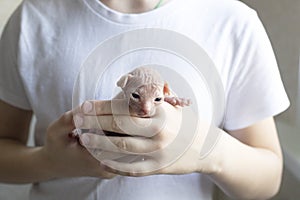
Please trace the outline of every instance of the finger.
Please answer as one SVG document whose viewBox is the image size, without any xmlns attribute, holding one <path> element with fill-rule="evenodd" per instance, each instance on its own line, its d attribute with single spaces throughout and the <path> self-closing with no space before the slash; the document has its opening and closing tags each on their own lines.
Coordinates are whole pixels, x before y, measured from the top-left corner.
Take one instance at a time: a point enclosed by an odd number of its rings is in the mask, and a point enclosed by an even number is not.
<svg viewBox="0 0 300 200">
<path fill-rule="evenodd" d="M 108 136 L 94 134 L 90 133 L 85 133 L 79 136 L 80 142 L 80 143 L 90 151 L 93 150 L 94 152 L 93 156 L 94 155 L 98 155 L 99 158 L 103 152 L 103 151 L 114 152 L 122 152 L 114 145 L 113 145 L 107 137 Z"/>
<path fill-rule="evenodd" d="M 77 124 L 80 124 L 76 122 L 76 127 L 82 129 L 95 129 L 102 130 L 135 136 L 139 136 L 152 137 L 159 133 L 164 127 L 164 121 L 159 118 L 142 118 L 120 115 L 111 116 L 113 115 L 96 116 L 85 116 L 81 117 L 77 115 L 76 117 L 81 119 L 80 126 Z"/>
<path fill-rule="evenodd" d="M 128 156 L 128 154 L 112 152 L 106 151 L 99 149 L 87 149 L 91 155 L 99 161 L 104 160 L 120 160 L 118 159 L 122 160 L 123 158 Z"/>
<path fill-rule="evenodd" d="M 169 128 L 170 130 L 170 125 L 175 123 L 176 124 L 171 126 L 174 128 L 179 124 L 181 116 L 180 112 L 181 110 L 172 106 L 166 103 L 161 106 L 157 107 L 156 115 L 152 118 L 142 118 L 129 116 L 119 115 L 112 115 L 90 116 L 84 116 L 76 115 L 81 119 L 81 123 L 76 123 L 76 128 L 91 129 L 96 129 L 125 134 L 135 136 L 153 137 L 159 133 L 165 128 L 166 124 L 169 124 Z M 167 114 L 172 117 L 166 117 L 166 113 Z"/>
<path fill-rule="evenodd" d="M 156 142 L 148 138 L 142 137 L 110 137 L 101 135 L 86 133 L 80 136 L 80 140 L 85 147 L 89 149 L 100 149 L 104 151 L 120 153 L 136 153 L 150 153 L 160 149 L 161 147 L 159 142 Z"/>
<path fill-rule="evenodd" d="M 55 130 L 61 132 L 65 133 L 69 133 L 72 132 L 72 131 L 75 127 L 73 120 L 73 116 L 72 111 L 69 111 L 60 116 L 56 122 L 54 122 L 54 127 L 57 129 Z"/>
<path fill-rule="evenodd" d="M 113 116 L 109 115 L 99 116 L 81 116 L 77 115 L 75 116 L 77 120 L 76 125 L 77 129 L 86 130 L 89 132 L 96 132 L 91 130 L 99 130 L 101 133 L 101 130 L 123 134 L 125 132 L 119 127 L 118 123 L 119 122 L 115 120 Z M 86 132 L 87 131 L 82 131 L 82 133 Z"/>
<path fill-rule="evenodd" d="M 91 101 L 87 101 L 82 104 L 82 110 L 85 115 L 90 115 L 94 116 L 97 115 L 97 116 L 102 115 L 113 115 L 111 114 L 118 115 L 130 115 L 129 112 L 129 107 L 128 103 L 126 99 L 115 99 L 111 100 L 105 100 L 101 101 L 95 100 Z"/>
<path fill-rule="evenodd" d="M 160 133 L 160 132 L 164 127 L 164 121 L 159 119 L 160 118 L 143 118 L 127 116 L 118 115 L 116 116 L 111 116 L 111 118 L 106 118 L 107 122 L 108 123 L 102 122 L 101 124 L 104 129 L 105 130 L 109 130 L 111 128 L 113 132 L 115 131 L 124 133 L 128 135 L 135 136 L 152 137 Z"/>
<path fill-rule="evenodd" d="M 100 163 L 105 166 L 105 170 L 115 174 L 119 174 L 125 176 L 135 176 L 133 177 L 145 176 L 159 173 L 159 170 L 158 163 L 154 160 L 150 158 L 145 158 L 142 156 L 137 156 L 137 160 L 131 163 L 114 161 L 112 160 L 105 160 Z"/>
<path fill-rule="evenodd" d="M 114 131 L 119 132 L 121 131 L 112 120 L 108 117 L 102 117 L 97 118 L 96 116 L 105 116 L 112 115 L 112 114 L 114 110 L 116 114 L 122 114 L 126 113 L 125 108 L 129 106 L 125 100 L 115 100 L 113 101 L 108 100 L 104 101 L 86 101 L 80 106 L 73 109 L 74 119 L 74 123 L 78 129 L 82 128 L 86 128 L 101 129 L 102 126 L 106 126 L 108 122 L 108 127 L 107 131 Z M 127 116 L 130 115 L 128 110 L 127 112 Z"/>
</svg>

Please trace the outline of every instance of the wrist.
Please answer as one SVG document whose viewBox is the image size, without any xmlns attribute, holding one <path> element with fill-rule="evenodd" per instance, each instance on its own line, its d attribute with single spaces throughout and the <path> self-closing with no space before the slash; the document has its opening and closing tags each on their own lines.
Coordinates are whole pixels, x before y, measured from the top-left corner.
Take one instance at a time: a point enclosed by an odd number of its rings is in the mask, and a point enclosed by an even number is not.
<svg viewBox="0 0 300 200">
<path fill-rule="evenodd" d="M 207 135 L 206 136 L 205 141 L 202 145 L 202 147 L 199 162 L 200 160 L 198 172 L 203 173 L 210 175 L 217 175 L 221 173 L 222 173 L 223 167 L 224 149 L 224 145 L 223 143 L 227 133 L 226 133 L 222 130 L 218 128 L 213 128 L 211 127 Z M 207 137 L 212 137 L 210 138 Z"/>
<path fill-rule="evenodd" d="M 59 177 L 58 170 L 56 170 L 57 166 L 52 158 L 48 154 L 45 146 L 40 146 L 42 147 L 35 147 L 35 151 L 33 157 L 34 161 L 37 165 L 37 173 L 39 173 L 40 180 L 47 180 L 57 178 Z"/>
</svg>

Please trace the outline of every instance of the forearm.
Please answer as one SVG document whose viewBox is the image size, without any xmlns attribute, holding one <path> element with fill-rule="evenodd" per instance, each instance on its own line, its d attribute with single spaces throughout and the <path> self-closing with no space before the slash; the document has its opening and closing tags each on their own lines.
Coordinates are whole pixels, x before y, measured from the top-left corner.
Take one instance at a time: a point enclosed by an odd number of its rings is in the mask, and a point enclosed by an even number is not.
<svg viewBox="0 0 300 200">
<path fill-rule="evenodd" d="M 214 149 L 206 159 L 213 159 L 215 164 L 214 169 L 210 176 L 215 183 L 228 195 L 236 199 L 266 199 L 272 196 L 277 192 L 281 182 L 282 166 L 282 157 L 267 149 L 251 147 L 242 143 L 225 132 L 220 130 L 220 137 Z"/>
<path fill-rule="evenodd" d="M 53 178 L 53 175 L 49 172 L 51 172 L 52 166 L 46 166 L 49 164 L 43 155 L 41 147 L 28 147 L 22 143 L 18 141 L 10 139 L 0 139 L 0 152 L 2 152 L 0 155 L 0 182 L 13 183 L 29 183 L 41 181 L 46 180 Z"/>
</svg>

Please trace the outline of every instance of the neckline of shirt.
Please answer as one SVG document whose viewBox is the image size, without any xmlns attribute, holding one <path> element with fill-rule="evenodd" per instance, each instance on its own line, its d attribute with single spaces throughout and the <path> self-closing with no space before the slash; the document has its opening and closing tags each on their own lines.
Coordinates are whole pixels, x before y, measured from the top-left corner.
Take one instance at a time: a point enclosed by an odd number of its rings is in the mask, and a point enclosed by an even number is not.
<svg viewBox="0 0 300 200">
<path fill-rule="evenodd" d="M 141 24 L 146 22 L 153 21 L 159 19 L 161 19 L 167 15 L 176 12 L 178 8 L 177 4 L 181 1 L 179 0 L 173 0 L 169 2 L 165 5 L 156 9 L 149 11 L 141 13 L 124 13 L 114 10 L 110 8 L 104 4 L 99 0 L 84 0 L 85 3 L 88 7 L 90 9 L 96 14 L 106 19 L 106 20 L 118 23 L 125 24 Z"/>
</svg>

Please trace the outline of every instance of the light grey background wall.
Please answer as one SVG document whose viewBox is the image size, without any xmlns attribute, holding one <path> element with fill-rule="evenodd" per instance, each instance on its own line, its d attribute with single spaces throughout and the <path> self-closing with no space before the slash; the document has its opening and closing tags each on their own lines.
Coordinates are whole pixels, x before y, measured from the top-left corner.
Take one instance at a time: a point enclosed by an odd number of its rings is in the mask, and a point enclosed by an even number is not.
<svg viewBox="0 0 300 200">
<path fill-rule="evenodd" d="M 16 7 L 21 1 L 22 0 L 0 0 L 0 33 L 2 33 L 2 30 L 8 18 L 13 11 Z"/>
<path fill-rule="evenodd" d="M 299 87 L 298 80 L 299 70 L 300 40 L 300 0 L 241 0 L 257 11 L 267 31 L 274 49 L 285 86 L 286 88 L 292 104 L 288 111 L 281 115 L 277 120 L 283 120 L 287 123 L 293 126 L 297 125 L 297 102 Z"/>
</svg>

